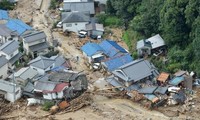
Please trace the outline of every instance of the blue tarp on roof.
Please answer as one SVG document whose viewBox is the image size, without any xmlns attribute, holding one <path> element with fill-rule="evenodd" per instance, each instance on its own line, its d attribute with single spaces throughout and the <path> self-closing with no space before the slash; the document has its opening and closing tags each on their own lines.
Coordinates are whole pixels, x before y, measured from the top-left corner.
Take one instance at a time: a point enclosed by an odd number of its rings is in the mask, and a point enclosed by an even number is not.
<svg viewBox="0 0 200 120">
<path fill-rule="evenodd" d="M 184 77 L 176 77 L 168 82 L 170 83 L 169 84 L 177 86 L 175 85 L 177 85 L 183 81 L 184 81 Z"/>
<path fill-rule="evenodd" d="M 89 42 L 87 43 L 81 47 L 81 49 L 85 54 L 86 52 L 87 56 L 91 56 L 100 51 L 104 52 L 103 51 L 103 50 L 98 44 L 94 43 L 91 43 Z"/>
<path fill-rule="evenodd" d="M 18 31 L 16 32 L 20 35 L 26 31 L 26 30 L 30 30 L 33 28 L 31 27 L 30 26 L 26 24 L 22 21 L 18 19 L 12 19 L 10 20 L 6 23 L 6 26 L 13 31 Z"/>
<path fill-rule="evenodd" d="M 9 19 L 8 12 L 4 10 L 0 10 L 0 20 L 8 20 Z"/>
<path fill-rule="evenodd" d="M 123 65 L 132 61 L 133 61 L 133 58 L 129 55 L 131 54 L 127 54 L 125 55 L 116 57 L 109 60 L 105 62 L 106 68 L 107 66 L 108 71 L 112 71 L 118 68 Z"/>
<path fill-rule="evenodd" d="M 110 57 L 116 56 L 118 52 L 119 54 L 120 52 L 123 53 L 127 53 L 127 51 L 116 43 L 117 42 L 109 40 L 105 40 L 103 41 L 99 44 L 104 50 L 106 54 Z"/>
</svg>

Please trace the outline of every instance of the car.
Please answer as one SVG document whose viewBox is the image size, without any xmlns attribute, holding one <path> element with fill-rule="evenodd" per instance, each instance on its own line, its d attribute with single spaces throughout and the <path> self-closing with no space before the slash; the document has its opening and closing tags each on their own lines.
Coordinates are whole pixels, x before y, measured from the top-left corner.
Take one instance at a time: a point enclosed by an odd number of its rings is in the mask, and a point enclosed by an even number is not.
<svg viewBox="0 0 200 120">
<path fill-rule="evenodd" d="M 58 22 L 58 25 L 57 23 L 56 27 L 61 28 L 62 26 L 62 22 Z"/>
<path fill-rule="evenodd" d="M 85 38 L 87 36 L 87 32 L 85 31 L 79 31 L 78 33 L 78 37 L 81 38 Z"/>
<path fill-rule="evenodd" d="M 91 38 L 96 40 L 97 38 L 97 36 L 95 35 L 90 35 L 90 39 Z"/>
</svg>

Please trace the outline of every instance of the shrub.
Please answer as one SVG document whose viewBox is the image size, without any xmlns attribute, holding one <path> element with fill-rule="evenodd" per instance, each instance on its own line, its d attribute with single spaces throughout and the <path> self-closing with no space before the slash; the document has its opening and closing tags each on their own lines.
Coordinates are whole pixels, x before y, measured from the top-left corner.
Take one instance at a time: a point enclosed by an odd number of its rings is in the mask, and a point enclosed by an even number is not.
<svg viewBox="0 0 200 120">
<path fill-rule="evenodd" d="M 45 102 L 42 106 L 42 110 L 46 111 L 50 110 L 50 109 L 54 104 L 54 102 L 50 101 Z"/>
<path fill-rule="evenodd" d="M 0 9 L 7 10 L 13 10 L 14 8 L 14 4 L 10 2 L 7 0 L 2 0 L 0 3 Z"/>
</svg>

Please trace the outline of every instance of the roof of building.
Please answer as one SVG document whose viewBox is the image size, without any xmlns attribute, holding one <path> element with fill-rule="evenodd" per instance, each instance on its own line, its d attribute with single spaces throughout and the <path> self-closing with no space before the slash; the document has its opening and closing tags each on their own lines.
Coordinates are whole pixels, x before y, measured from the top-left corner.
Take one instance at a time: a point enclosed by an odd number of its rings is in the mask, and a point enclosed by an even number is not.
<svg viewBox="0 0 200 120">
<path fill-rule="evenodd" d="M 95 14 L 94 2 L 64 2 L 63 7 L 64 10 L 69 11 L 76 11 L 85 12 L 89 12 L 91 14 Z"/>
<path fill-rule="evenodd" d="M 180 77 L 187 73 L 187 71 L 180 70 L 175 73 L 173 74 L 177 77 Z"/>
<path fill-rule="evenodd" d="M 151 42 L 152 49 L 154 49 L 165 45 L 165 42 L 159 34 L 156 35 L 151 37 L 146 40 Z"/>
<path fill-rule="evenodd" d="M 105 50 L 105 54 L 106 54 L 110 57 L 114 57 L 115 56 L 119 54 L 117 53 L 127 53 L 127 51 L 116 43 L 117 42 L 109 40 L 106 40 L 102 41 L 99 45 L 102 49 L 103 47 L 104 52 Z"/>
<path fill-rule="evenodd" d="M 57 84 L 56 82 L 46 81 L 37 81 L 34 87 L 36 89 L 34 90 L 39 90 L 43 92 L 44 90 L 44 92 L 47 91 L 53 91 L 55 87 Z"/>
<path fill-rule="evenodd" d="M 87 2 L 92 0 L 65 0 L 62 2 Z"/>
<path fill-rule="evenodd" d="M 147 94 L 151 94 L 155 92 L 154 91 L 159 87 L 155 86 L 147 86 L 149 87 L 144 87 L 138 90 L 139 93 Z"/>
<path fill-rule="evenodd" d="M 107 77 L 106 80 L 108 83 L 122 91 L 123 89 L 124 91 L 125 86 L 122 84 L 117 80 L 116 80 L 114 76 L 109 76 L 111 77 Z"/>
<path fill-rule="evenodd" d="M 64 88 L 69 86 L 69 84 L 67 83 L 60 83 L 58 84 L 57 84 L 53 91 L 56 92 L 61 92 Z"/>
<path fill-rule="evenodd" d="M 79 73 L 73 72 L 55 72 L 51 73 L 51 75 L 49 77 L 50 82 L 51 81 L 58 82 L 67 82 L 76 80 L 76 79 L 79 75 Z"/>
<path fill-rule="evenodd" d="M 49 42 L 44 42 L 34 45 L 30 46 L 29 48 L 32 52 L 36 51 L 39 52 L 44 50 L 50 47 L 51 46 L 47 43 Z"/>
<path fill-rule="evenodd" d="M 13 64 L 22 57 L 22 53 L 20 51 L 19 53 L 12 57 L 9 61 L 12 65 Z"/>
<path fill-rule="evenodd" d="M 124 65 L 113 71 L 111 72 L 115 75 L 119 77 L 125 81 L 133 81 L 135 82 L 145 78 L 152 75 L 156 77 L 159 74 L 157 70 L 156 70 L 154 65 L 147 60 L 139 59 L 138 59 Z"/>
<path fill-rule="evenodd" d="M 90 17 L 89 14 L 88 14 L 81 12 L 74 11 L 72 12 L 63 12 L 62 15 L 62 23 L 66 23 L 81 22 L 89 22 L 90 21 Z"/>
<path fill-rule="evenodd" d="M 169 84 L 176 86 L 177 85 L 183 81 L 184 81 L 184 77 L 175 77 L 175 78 L 169 81 Z"/>
<path fill-rule="evenodd" d="M 99 52 L 104 52 L 104 51 L 98 44 L 94 43 L 91 43 L 89 42 L 87 43 L 81 47 L 81 50 L 86 54 L 88 55 L 86 56 L 91 56 Z"/>
<path fill-rule="evenodd" d="M 92 22 L 88 24 L 86 24 L 86 30 L 93 30 L 102 31 L 103 33 L 104 29 L 103 24 L 100 24 Z"/>
<path fill-rule="evenodd" d="M 14 89 L 14 85 L 16 88 L 17 85 L 8 81 L 7 81 L 0 79 L 0 90 L 11 93 L 13 93 Z"/>
<path fill-rule="evenodd" d="M 153 103 L 159 100 L 160 99 L 153 94 L 145 94 L 144 97 L 145 97 L 149 100 L 153 102 Z"/>
<path fill-rule="evenodd" d="M 54 67 L 58 67 L 63 65 L 66 61 L 63 57 L 64 56 L 55 55 L 57 56 L 52 56 L 51 59 L 55 60 L 55 64 Z"/>
<path fill-rule="evenodd" d="M 24 33 L 24 32 L 28 30 L 32 30 L 33 28 L 26 24 L 22 21 L 18 19 L 10 19 L 6 24 L 7 27 L 13 31 L 17 31 L 18 35 L 20 35 Z"/>
<path fill-rule="evenodd" d="M 167 91 L 169 87 L 170 86 L 161 87 L 160 85 L 154 92 L 154 93 L 158 94 L 157 93 L 161 94 L 165 94 Z"/>
<path fill-rule="evenodd" d="M 7 37 L 14 34 L 17 35 L 17 33 L 16 32 L 11 30 L 4 24 L 0 24 L 0 36 L 6 36 Z"/>
<path fill-rule="evenodd" d="M 27 34 L 23 36 L 24 42 L 28 43 L 40 40 L 45 39 L 46 39 L 47 36 L 46 35 L 44 32 L 45 31 L 37 31 L 33 32 L 29 34 Z"/>
<path fill-rule="evenodd" d="M 24 67 L 26 68 L 21 68 L 19 71 L 15 72 L 14 76 L 17 77 L 19 77 L 23 79 L 24 80 L 32 79 L 39 73 L 37 71 L 29 67 Z"/>
<path fill-rule="evenodd" d="M 0 51 L 1 51 L 9 55 L 11 54 L 19 48 L 19 43 L 17 41 L 13 40 L 12 41 L 8 41 L 1 46 L 0 47 Z"/>
<path fill-rule="evenodd" d="M 8 64 L 8 60 L 4 57 L 6 56 L 0 56 L 0 68 L 6 64 L 7 62 Z"/>
<path fill-rule="evenodd" d="M 161 73 L 160 74 L 157 79 L 158 81 L 165 82 L 167 79 L 168 81 L 168 79 L 170 75 L 171 74 L 163 72 Z"/>
<path fill-rule="evenodd" d="M 9 18 L 8 12 L 5 10 L 0 10 L 0 20 L 8 20 Z"/>
<path fill-rule="evenodd" d="M 144 47 L 150 47 L 151 49 L 151 43 L 149 41 L 145 40 L 141 40 L 137 42 L 137 44 L 136 49 L 140 49 Z"/>
<path fill-rule="evenodd" d="M 51 66 L 55 61 L 55 60 L 45 57 L 41 56 L 38 56 L 38 57 L 30 61 L 28 64 L 31 66 L 43 69 L 45 69 Z"/>
<path fill-rule="evenodd" d="M 108 71 L 112 71 L 120 67 L 121 66 L 130 62 L 134 60 L 133 59 L 130 55 L 131 54 L 127 54 L 125 55 L 119 56 L 112 58 L 109 60 L 104 62 L 108 70 Z"/>
</svg>

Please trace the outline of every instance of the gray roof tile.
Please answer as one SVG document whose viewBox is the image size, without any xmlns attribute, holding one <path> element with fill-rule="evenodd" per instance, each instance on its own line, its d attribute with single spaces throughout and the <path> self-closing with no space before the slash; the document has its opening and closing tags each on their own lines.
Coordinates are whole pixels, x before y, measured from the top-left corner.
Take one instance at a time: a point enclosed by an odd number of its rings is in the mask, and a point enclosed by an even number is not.
<svg viewBox="0 0 200 120">
<path fill-rule="evenodd" d="M 33 66 L 38 68 L 45 69 L 51 66 L 55 61 L 56 60 L 52 60 L 52 59 L 41 56 L 38 56 L 38 57 L 34 59 L 28 63 L 30 66 Z"/>
<path fill-rule="evenodd" d="M 0 67 L 4 66 L 7 62 L 8 64 L 8 60 L 4 57 L 6 56 L 0 56 Z"/>
<path fill-rule="evenodd" d="M 36 31 L 30 34 L 27 34 L 23 36 L 24 40 L 24 42 L 30 43 L 31 42 L 40 40 L 45 39 L 46 39 L 47 36 L 46 35 L 43 31 Z"/>
<path fill-rule="evenodd" d="M 88 15 L 84 13 L 75 11 L 73 12 L 63 12 L 62 15 L 62 23 L 66 23 L 79 22 L 89 22 L 90 21 L 90 17 L 88 13 Z"/>
<path fill-rule="evenodd" d="M 121 78 L 125 81 L 133 81 L 135 82 L 145 78 L 149 76 L 154 75 L 154 73 L 158 74 L 158 72 L 153 65 L 154 64 L 152 64 L 148 61 L 146 60 L 141 59 L 137 60 L 134 60 L 134 61 L 124 65 L 117 69 L 111 72 L 115 75 Z"/>
<path fill-rule="evenodd" d="M 5 43 L 1 46 L 0 47 L 0 51 L 1 51 L 9 55 L 11 54 L 19 48 L 19 43 L 17 41 L 13 40 L 11 41 L 9 41 Z"/>
</svg>

